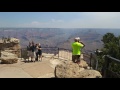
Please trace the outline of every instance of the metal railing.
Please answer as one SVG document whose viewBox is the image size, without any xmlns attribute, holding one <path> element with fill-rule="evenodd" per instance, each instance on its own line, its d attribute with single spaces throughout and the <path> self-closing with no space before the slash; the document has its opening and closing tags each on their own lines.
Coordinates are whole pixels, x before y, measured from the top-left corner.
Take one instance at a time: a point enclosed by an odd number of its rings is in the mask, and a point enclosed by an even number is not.
<svg viewBox="0 0 120 90">
<path fill-rule="evenodd" d="M 71 51 L 66 49 L 54 47 L 42 47 L 42 53 L 48 55 L 46 54 L 51 54 L 59 58 L 59 59 L 63 59 L 61 58 L 66 59 L 72 60 L 71 59 L 71 55 L 72 57 L 71 52 Z M 21 48 L 21 58 L 25 58 L 24 59 L 28 58 L 27 52 L 28 54 L 27 49 L 28 48 Z"/>
<path fill-rule="evenodd" d="M 58 48 L 58 58 L 61 59 L 72 60 L 72 51 L 68 49 L 60 48 Z"/>
<path fill-rule="evenodd" d="M 105 62 L 102 69 L 102 75 L 104 78 L 113 77 L 120 78 L 120 74 L 117 73 L 119 72 L 115 72 L 111 70 L 110 71 L 111 63 L 113 63 L 120 64 L 120 60 L 112 57 L 108 55 L 104 55 L 104 58 Z M 55 47 L 43 47 L 42 50 L 43 53 L 49 54 L 53 54 L 59 58 L 57 59 L 63 59 L 72 60 L 72 51 L 67 49 Z M 88 53 L 88 51 L 87 53 L 86 51 L 82 53 L 83 55 L 84 60 L 87 62 L 90 67 L 93 67 L 91 68 L 97 70 L 98 66 L 98 64 L 97 55 L 93 52 Z M 27 53 L 27 48 L 21 48 L 21 58 L 28 58 Z M 0 58 L 1 56 L 1 51 L 2 51 L 0 48 Z M 16 54 L 16 51 L 15 52 Z"/>
<path fill-rule="evenodd" d="M 102 69 L 102 74 L 104 78 L 120 78 L 120 74 L 117 72 L 110 70 L 110 68 L 112 64 L 116 64 L 120 66 L 120 60 L 112 57 L 108 55 L 104 55 L 104 59 L 105 61 L 104 65 Z M 112 68 L 115 68 L 113 65 Z M 118 68 L 116 69 L 120 69 L 120 67 Z"/>
<path fill-rule="evenodd" d="M 57 57 L 59 58 L 57 59 L 71 60 L 72 60 L 72 50 L 62 48 L 54 47 L 42 47 L 42 53 L 51 54 L 52 54 Z M 94 53 L 89 53 L 85 51 L 83 54 L 82 52 L 84 60 L 88 63 L 88 65 L 94 69 L 97 69 L 98 63 L 97 59 Z M 27 48 L 21 48 L 21 53 L 20 58 L 23 59 L 21 58 L 28 59 L 28 53 Z"/>
<path fill-rule="evenodd" d="M 98 66 L 98 60 L 96 54 L 93 52 L 89 53 L 83 53 L 84 60 L 87 62 L 90 67 L 90 69 L 92 69 L 97 70 Z"/>
<path fill-rule="evenodd" d="M 51 54 L 53 54 L 55 56 L 59 56 L 58 53 L 59 53 L 59 49 L 56 47 L 42 47 L 42 53 Z M 24 58 L 24 59 L 28 59 L 28 52 L 27 48 L 21 48 L 21 59 Z"/>
</svg>

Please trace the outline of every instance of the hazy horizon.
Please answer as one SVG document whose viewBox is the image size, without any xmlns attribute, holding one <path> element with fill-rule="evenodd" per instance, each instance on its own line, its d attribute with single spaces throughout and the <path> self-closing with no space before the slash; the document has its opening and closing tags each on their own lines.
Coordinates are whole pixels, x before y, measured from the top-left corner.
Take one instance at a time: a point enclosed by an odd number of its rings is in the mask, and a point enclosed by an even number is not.
<svg viewBox="0 0 120 90">
<path fill-rule="evenodd" d="M 91 28 L 108 29 L 119 29 L 120 27 L 120 12 L 0 12 L 0 28 Z"/>
<path fill-rule="evenodd" d="M 43 29 L 49 28 L 50 29 L 120 29 L 120 28 L 54 28 L 44 27 Z M 19 28 L 23 29 L 27 28 L 30 29 L 28 28 L 33 29 L 42 29 L 40 28 L 39 28 L 35 27 L 37 28 L 33 27 L 0 27 L 0 29 L 18 29 L 16 28 L 20 29 Z"/>
</svg>

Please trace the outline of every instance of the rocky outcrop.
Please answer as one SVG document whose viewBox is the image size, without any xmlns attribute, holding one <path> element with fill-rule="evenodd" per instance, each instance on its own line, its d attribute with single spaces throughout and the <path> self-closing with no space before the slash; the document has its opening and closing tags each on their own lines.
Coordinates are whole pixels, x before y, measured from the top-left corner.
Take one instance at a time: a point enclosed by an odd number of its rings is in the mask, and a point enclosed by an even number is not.
<svg viewBox="0 0 120 90">
<path fill-rule="evenodd" d="M 18 62 L 18 58 L 16 54 L 10 53 L 11 52 L 2 51 L 1 54 L 1 58 L 0 56 L 1 63 L 7 64 L 11 64 L 16 63 Z"/>
<path fill-rule="evenodd" d="M 54 73 L 56 78 L 101 78 L 102 77 L 100 73 L 98 71 L 92 70 L 88 70 L 88 66 L 89 67 L 87 63 L 83 60 L 82 60 L 80 65 L 76 64 L 78 63 L 74 63 L 71 61 L 62 61 L 62 63 L 61 63 L 57 65 L 56 65 Z"/>
<path fill-rule="evenodd" d="M 20 39 L 13 38 L 12 39 L 11 37 L 10 42 L 17 43 L 21 42 L 18 40 Z"/>
<path fill-rule="evenodd" d="M 18 58 L 14 57 L 1 57 L 0 59 L 2 64 L 10 64 L 17 63 L 18 62 Z"/>
<path fill-rule="evenodd" d="M 0 49 L 3 51 L 9 52 L 15 54 L 19 57 L 21 56 L 21 48 L 19 42 L 20 44 L 20 40 L 15 38 L 3 38 L 5 39 L 0 39 Z"/>
<path fill-rule="evenodd" d="M 70 62 L 64 62 L 61 64 L 56 65 L 55 70 L 55 77 L 60 78 L 74 78 L 79 76 L 79 66 L 77 64 Z"/>
<path fill-rule="evenodd" d="M 102 78 L 102 75 L 100 74 L 101 73 L 95 70 L 84 70 L 80 72 L 79 77 L 80 78 Z"/>
<path fill-rule="evenodd" d="M 0 54 L 1 58 L 0 56 L 1 63 L 8 64 L 10 64 L 17 63 L 18 59 L 21 55 L 21 48 L 19 43 L 20 43 L 19 39 L 13 38 L 2 38 L 4 39 L 0 39 Z"/>
</svg>

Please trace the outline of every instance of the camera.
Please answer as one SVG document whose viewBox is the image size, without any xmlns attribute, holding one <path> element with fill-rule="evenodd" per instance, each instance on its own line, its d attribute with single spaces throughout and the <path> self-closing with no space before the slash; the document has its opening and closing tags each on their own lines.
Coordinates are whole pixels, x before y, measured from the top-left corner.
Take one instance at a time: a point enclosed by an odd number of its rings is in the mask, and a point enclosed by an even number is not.
<svg viewBox="0 0 120 90">
<path fill-rule="evenodd" d="M 98 49 L 96 49 L 95 54 L 97 55 L 101 55 L 102 53 L 103 52 Z"/>
</svg>

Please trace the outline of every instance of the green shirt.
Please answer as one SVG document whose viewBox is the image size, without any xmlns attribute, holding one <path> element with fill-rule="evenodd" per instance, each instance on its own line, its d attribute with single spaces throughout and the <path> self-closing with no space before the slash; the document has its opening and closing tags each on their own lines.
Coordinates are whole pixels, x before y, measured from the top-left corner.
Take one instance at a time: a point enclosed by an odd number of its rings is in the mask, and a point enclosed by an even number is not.
<svg viewBox="0 0 120 90">
<path fill-rule="evenodd" d="M 84 45 L 78 42 L 74 42 L 73 44 L 72 42 L 72 55 L 81 55 L 81 47 L 82 49 Z"/>
</svg>

